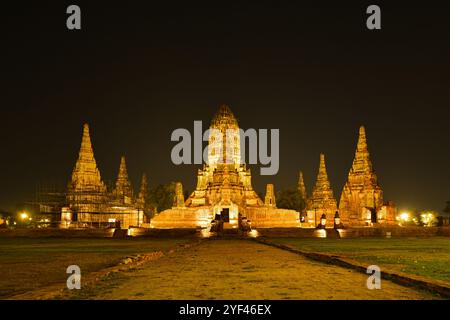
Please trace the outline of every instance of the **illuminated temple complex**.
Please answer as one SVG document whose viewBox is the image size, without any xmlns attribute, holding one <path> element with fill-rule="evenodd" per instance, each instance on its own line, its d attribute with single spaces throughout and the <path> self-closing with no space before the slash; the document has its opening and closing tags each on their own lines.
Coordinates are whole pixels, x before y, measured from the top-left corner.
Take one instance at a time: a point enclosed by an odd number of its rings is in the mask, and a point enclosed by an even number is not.
<svg viewBox="0 0 450 320">
<path fill-rule="evenodd" d="M 138 199 L 134 199 L 133 189 L 128 176 L 126 165 L 125 157 L 121 158 L 117 179 L 113 190 L 108 190 L 102 179 L 94 157 L 89 131 L 89 127 L 86 123 L 83 128 L 83 133 L 80 151 L 67 188 L 67 206 L 62 208 L 62 214 L 61 219 L 64 226 L 99 227 L 109 225 L 125 228 L 142 225 L 144 217 L 143 208 L 143 200 L 142 191 L 148 185 L 144 174 L 141 189 Z"/>
<path fill-rule="evenodd" d="M 334 227 L 335 215 L 339 213 L 341 222 L 348 227 L 368 226 L 395 223 L 395 205 L 383 202 L 383 193 L 372 166 L 364 127 L 360 128 L 355 156 L 338 205 L 328 176 L 324 153 L 320 154 L 317 180 L 309 197 L 306 189 L 302 172 L 299 173 L 297 190 L 305 207 L 301 212 L 285 209 L 277 208 L 275 188 L 271 183 L 267 185 L 264 200 L 253 190 L 251 172 L 241 158 L 241 146 L 238 122 L 228 106 L 223 105 L 211 120 L 208 142 L 207 161 L 197 173 L 197 182 L 195 190 L 185 199 L 181 182 L 176 182 L 173 207 L 156 214 L 151 220 L 144 214 L 148 190 L 147 176 L 143 175 L 139 192 L 136 196 L 128 176 L 125 157 L 121 158 L 116 183 L 108 188 L 102 180 L 93 152 L 88 125 L 84 125 L 80 151 L 67 188 L 66 206 L 62 207 L 61 218 L 64 227 L 98 227 L 111 226 L 123 228 L 135 227 L 166 228 L 208 228 L 213 220 L 225 215 L 228 228 L 238 228 L 242 219 L 250 221 L 253 228 L 278 228 L 317 227 L 324 217 L 327 227 Z"/>
<path fill-rule="evenodd" d="M 318 225 L 323 214 L 325 214 L 327 227 L 333 227 L 335 214 L 338 213 L 341 221 L 345 226 L 355 227 L 360 226 L 369 226 L 377 224 L 395 224 L 395 220 L 396 208 L 392 202 L 385 203 L 383 200 L 383 193 L 373 169 L 367 144 L 365 129 L 362 125 L 359 130 L 359 136 L 356 151 L 352 166 L 348 175 L 348 179 L 342 191 L 338 207 L 329 179 L 325 163 L 325 156 L 321 153 L 317 179 L 312 194 L 307 200 L 307 207 L 306 222 L 310 225 Z M 301 194 L 305 194 L 305 190 L 302 173 L 299 182 L 299 189 Z"/>
<path fill-rule="evenodd" d="M 247 218 L 251 223 L 253 227 L 300 227 L 299 211 L 280 209 L 276 207 L 273 185 L 268 185 L 265 200 L 260 199 L 252 186 L 250 169 L 241 161 L 240 140 L 238 122 L 228 106 L 223 105 L 211 121 L 210 129 L 220 133 L 221 137 L 211 134 L 208 141 L 208 161 L 197 174 L 197 185 L 195 190 L 185 202 L 177 200 L 177 206 L 162 212 L 152 219 L 150 227 L 159 228 L 196 227 L 207 227 L 215 216 L 226 212 L 229 217 L 230 227 L 237 227 L 239 216 Z M 177 197 L 183 197 L 179 192 Z M 227 136 L 227 132 L 231 132 L 232 134 Z"/>
</svg>

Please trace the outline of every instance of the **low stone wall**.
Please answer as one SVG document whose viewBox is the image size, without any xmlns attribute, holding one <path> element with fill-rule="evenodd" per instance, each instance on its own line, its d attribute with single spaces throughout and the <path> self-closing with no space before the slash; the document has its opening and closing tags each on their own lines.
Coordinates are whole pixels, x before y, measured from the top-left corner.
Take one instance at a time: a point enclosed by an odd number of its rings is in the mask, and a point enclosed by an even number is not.
<svg viewBox="0 0 450 320">
<path fill-rule="evenodd" d="M 251 226 L 256 229 L 263 228 L 291 228 L 300 227 L 300 221 L 299 212 L 292 210 L 282 209 L 266 207 L 248 207 L 245 211 L 245 215 L 247 219 L 251 221 Z"/>
<path fill-rule="evenodd" d="M 205 226 L 209 224 L 212 218 L 207 210 L 200 208 L 173 208 L 164 211 L 155 216 L 152 220 L 150 224 L 152 228 L 168 229 L 173 228 L 177 229 L 178 228 L 195 228 Z"/>
<path fill-rule="evenodd" d="M 390 226 L 385 226 L 381 227 L 361 227 L 349 228 L 343 231 L 340 236 L 347 238 L 370 237 L 388 237 L 390 233 L 390 237 L 414 237 L 443 236 L 450 236 L 450 227 L 416 227 L 408 226 L 410 227 Z"/>
<path fill-rule="evenodd" d="M 450 227 L 411 227 L 389 226 L 385 226 L 381 227 L 357 227 L 340 230 L 341 238 L 377 237 L 386 238 L 390 232 L 390 237 L 418 237 L 441 236 L 450 236 Z M 296 237 L 303 238 L 310 237 L 308 238 L 318 237 L 313 228 L 305 229 L 307 228 L 264 228 L 258 229 L 260 236 L 271 238 L 280 237 Z M 331 229 L 327 229 L 327 237 L 331 238 L 331 233 L 335 230 Z"/>
<path fill-rule="evenodd" d="M 21 238 L 112 238 L 114 233 L 114 229 L 0 229 L 0 238 L 6 238 L 10 237 Z M 137 237 L 162 238 L 173 238 L 200 237 L 200 232 L 195 228 L 165 229 L 129 228 L 131 229 L 122 229 L 126 232 L 126 236 Z"/>
<path fill-rule="evenodd" d="M 199 237 L 199 232 L 198 228 L 190 228 L 168 229 L 159 229 L 153 228 L 149 229 L 145 228 L 131 228 L 129 234 L 130 236 L 135 237 L 139 237 L 162 238 L 176 238 L 195 237 Z"/>
<path fill-rule="evenodd" d="M 0 229 L 0 237 L 12 237 L 35 238 L 99 238 L 111 238 L 113 234 L 114 229 L 52 229 L 19 229 Z"/>
<path fill-rule="evenodd" d="M 257 230 L 260 236 L 265 237 L 287 237 L 310 238 L 315 237 L 315 229 L 313 228 L 264 228 L 258 229 L 257 227 Z"/>
</svg>

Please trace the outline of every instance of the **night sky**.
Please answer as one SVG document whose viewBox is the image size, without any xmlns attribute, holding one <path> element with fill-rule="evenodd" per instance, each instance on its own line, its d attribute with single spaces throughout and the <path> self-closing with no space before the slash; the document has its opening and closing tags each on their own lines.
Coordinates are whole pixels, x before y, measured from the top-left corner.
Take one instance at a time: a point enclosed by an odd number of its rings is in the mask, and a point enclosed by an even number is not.
<svg viewBox="0 0 450 320">
<path fill-rule="evenodd" d="M 262 193 L 266 183 L 274 183 L 276 189 L 296 186 L 298 170 L 303 170 L 307 189 L 311 192 L 317 173 L 320 152 L 325 152 L 328 172 L 335 196 L 338 200 L 354 156 L 359 125 L 365 125 L 373 163 L 386 200 L 392 200 L 401 208 L 435 209 L 441 212 L 450 196 L 450 10 L 443 2 L 427 1 L 419 5 L 409 1 L 372 2 L 358 1 L 309 2 L 253 1 L 165 2 L 103 1 L 36 1 L 2 8 L 1 48 L 2 62 L 1 124 L 0 191 L 0 209 L 15 210 L 17 204 L 30 199 L 38 183 L 66 185 L 78 155 L 83 123 L 89 122 L 96 160 L 104 180 L 112 181 L 116 178 L 121 154 L 126 156 L 130 176 L 137 190 L 141 173 L 146 172 L 151 186 L 172 181 L 182 181 L 185 188 L 193 192 L 198 165 L 172 165 L 170 152 L 175 143 L 170 141 L 170 133 L 177 128 L 186 128 L 193 132 L 193 120 L 202 120 L 206 127 L 221 103 L 229 104 L 242 128 L 280 128 L 280 170 L 277 176 L 260 176 L 256 166 L 252 169 L 254 188 Z M 82 9 L 82 31 L 69 31 L 66 27 L 66 7 L 77 3 Z M 365 27 L 368 4 L 379 4 L 382 11 L 382 30 L 370 31 Z"/>
</svg>

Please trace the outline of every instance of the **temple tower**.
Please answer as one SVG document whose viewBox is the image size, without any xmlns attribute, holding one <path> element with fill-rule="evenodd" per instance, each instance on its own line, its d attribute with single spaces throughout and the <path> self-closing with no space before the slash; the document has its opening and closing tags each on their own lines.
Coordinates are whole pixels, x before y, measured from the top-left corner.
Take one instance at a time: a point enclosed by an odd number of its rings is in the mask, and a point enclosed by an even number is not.
<svg viewBox="0 0 450 320">
<path fill-rule="evenodd" d="M 101 178 L 101 176 L 95 160 L 91 142 L 89 128 L 88 124 L 84 124 L 81 145 L 77 161 L 73 170 L 71 180 L 68 185 L 68 193 L 67 198 L 70 208 L 76 212 L 99 212 L 106 200 L 106 187 Z"/>
<path fill-rule="evenodd" d="M 377 181 L 377 177 L 373 169 L 367 144 L 365 128 L 362 125 L 359 130 L 359 136 L 354 160 L 349 172 L 347 181 L 343 189 L 340 200 L 339 206 L 341 218 L 344 224 L 357 225 L 361 225 L 371 221 L 377 223 L 377 213 L 383 205 L 383 192 Z"/>
<path fill-rule="evenodd" d="M 274 185 L 272 184 L 267 184 L 266 189 L 265 201 L 265 205 L 269 207 L 273 207 L 276 208 L 276 201 L 274 189 Z"/>
<path fill-rule="evenodd" d="M 145 173 L 143 173 L 141 180 L 140 189 L 137 200 L 137 205 L 139 209 L 144 210 L 146 207 L 146 202 L 148 194 L 148 182 L 147 177 Z"/>
<path fill-rule="evenodd" d="M 324 154 L 320 154 L 320 161 L 318 173 L 316 183 L 313 189 L 312 195 L 308 203 L 308 209 L 314 212 L 314 223 L 318 225 L 321 215 L 325 213 L 327 220 L 326 226 L 332 226 L 333 224 L 335 211 L 337 210 L 337 203 L 333 193 L 329 179 L 327 174 L 325 162 L 325 158 Z"/>
<path fill-rule="evenodd" d="M 214 215 L 223 209 L 228 207 L 230 214 L 238 216 L 239 205 L 242 208 L 248 205 L 262 205 L 264 204 L 253 189 L 251 182 L 251 173 L 245 164 L 241 163 L 240 138 L 240 132 L 237 120 L 231 110 L 227 105 L 221 105 L 218 111 L 213 117 L 209 128 L 208 149 L 208 160 L 201 170 L 198 170 L 197 179 L 197 185 L 195 190 L 186 201 L 187 206 L 197 206 L 210 205 L 214 206 Z"/>
<path fill-rule="evenodd" d="M 177 182 L 175 185 L 175 192 L 174 207 L 179 208 L 185 207 L 185 203 L 183 191 L 183 187 L 181 182 Z"/>
<path fill-rule="evenodd" d="M 238 168 L 241 163 L 240 155 L 240 138 L 238 122 L 228 105 L 221 105 L 218 112 L 216 113 L 211 122 L 210 129 L 208 153 L 208 166 L 215 167 L 219 164 L 231 164 Z"/>
<path fill-rule="evenodd" d="M 299 172 L 298 187 L 298 191 L 301 199 L 305 206 L 307 206 L 306 205 L 308 198 L 305 183 L 304 184 L 303 172 L 301 171 Z"/>
<path fill-rule="evenodd" d="M 133 189 L 128 176 L 125 157 L 123 155 L 121 158 L 118 175 L 113 193 L 114 197 L 122 204 L 126 204 L 128 205 L 133 203 Z"/>
<path fill-rule="evenodd" d="M 300 227 L 300 217 L 298 211 L 276 208 L 275 195 L 272 184 L 267 186 L 266 203 L 257 195 L 252 186 L 250 170 L 241 159 L 240 132 L 237 120 L 228 106 L 222 105 L 214 116 L 211 122 L 208 140 L 208 160 L 197 173 L 197 184 L 195 189 L 184 203 L 183 194 L 181 184 L 177 185 L 175 204 L 172 208 L 156 214 L 151 221 L 151 227 L 157 228 L 182 227 L 200 227 L 205 228 L 210 225 L 212 220 L 220 216 L 229 221 L 224 223 L 224 229 L 239 229 L 239 219 L 247 219 L 252 222 L 252 227 Z"/>
</svg>

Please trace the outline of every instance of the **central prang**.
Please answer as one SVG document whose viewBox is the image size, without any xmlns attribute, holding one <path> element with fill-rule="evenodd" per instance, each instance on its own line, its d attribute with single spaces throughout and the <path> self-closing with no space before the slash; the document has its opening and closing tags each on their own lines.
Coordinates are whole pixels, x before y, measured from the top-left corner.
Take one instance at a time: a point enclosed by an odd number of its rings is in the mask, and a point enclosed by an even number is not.
<svg viewBox="0 0 450 320">
<path fill-rule="evenodd" d="M 241 160 L 241 140 L 239 127 L 235 116 L 227 105 L 222 105 L 211 121 L 210 129 L 211 133 L 208 140 L 208 160 L 198 172 L 197 177 L 197 185 L 195 190 L 186 201 L 183 206 L 174 207 L 161 213 L 152 219 L 151 226 L 158 228 L 185 227 L 206 227 L 217 216 L 227 212 L 227 225 L 231 228 L 237 228 L 239 223 L 239 217 L 251 220 L 253 226 L 266 227 L 287 226 L 300 227 L 299 213 L 293 210 L 277 209 L 275 205 L 273 186 L 269 185 L 268 190 L 271 190 L 271 195 L 266 196 L 267 203 L 263 202 L 254 190 L 251 181 L 251 172 Z"/>
</svg>

